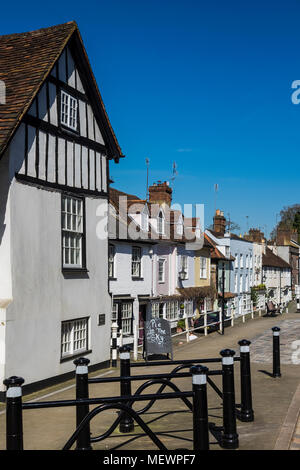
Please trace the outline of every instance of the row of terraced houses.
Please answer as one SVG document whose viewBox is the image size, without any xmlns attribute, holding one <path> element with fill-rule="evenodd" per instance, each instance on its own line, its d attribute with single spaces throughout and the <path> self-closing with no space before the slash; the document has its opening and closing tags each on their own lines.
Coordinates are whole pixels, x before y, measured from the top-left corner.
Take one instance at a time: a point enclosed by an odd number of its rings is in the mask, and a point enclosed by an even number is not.
<svg viewBox="0 0 300 470">
<path fill-rule="evenodd" d="M 180 210 L 172 208 L 172 189 L 167 182 L 158 182 L 149 187 L 147 199 L 112 188 L 109 173 L 110 166 L 124 157 L 108 117 L 76 23 L 72 22 L 27 33 L 15 34 L 0 37 L 0 81 L 5 84 L 5 98 L 0 105 L 0 394 L 4 397 L 3 378 L 18 375 L 25 377 L 25 392 L 72 377 L 74 369 L 73 360 L 82 354 L 90 359 L 91 370 L 107 366 L 110 359 L 111 325 L 116 322 L 126 343 L 132 344 L 134 332 L 138 331 L 142 339 L 144 322 L 153 316 L 168 319 L 175 330 L 179 319 L 192 319 L 204 312 L 218 311 L 223 298 L 226 305 L 226 315 L 240 316 L 251 309 L 251 287 L 256 286 L 259 293 L 264 292 L 277 303 L 287 303 L 291 298 L 294 285 L 299 283 L 299 246 L 292 233 L 279 233 L 277 243 L 268 246 L 262 232 L 252 229 L 243 238 L 227 231 L 225 218 L 222 211 L 216 210 L 212 230 L 203 230 L 199 217 L 187 218 Z M 259 301 L 264 308 L 265 296 L 260 295 Z"/>
</svg>

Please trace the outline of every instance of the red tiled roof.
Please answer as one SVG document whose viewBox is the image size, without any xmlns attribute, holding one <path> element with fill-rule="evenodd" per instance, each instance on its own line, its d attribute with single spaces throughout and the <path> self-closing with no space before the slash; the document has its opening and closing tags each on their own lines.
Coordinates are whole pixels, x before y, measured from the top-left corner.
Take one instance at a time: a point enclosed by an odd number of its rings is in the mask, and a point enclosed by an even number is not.
<svg viewBox="0 0 300 470">
<path fill-rule="evenodd" d="M 6 104 L 0 105 L 0 158 L 23 117 L 29 108 L 40 88 L 71 37 L 75 33 L 82 47 L 82 52 L 87 63 L 92 84 L 98 99 L 96 105 L 100 104 L 101 112 L 105 119 L 109 130 L 108 134 L 109 140 L 113 141 L 117 154 L 113 157 L 122 157 L 121 150 L 112 129 L 85 50 L 76 22 L 72 21 L 64 24 L 29 32 L 0 36 L 0 79 L 5 83 L 6 91 Z"/>
<path fill-rule="evenodd" d="M 228 260 L 228 258 L 219 251 L 215 242 L 205 233 L 204 235 L 211 249 L 211 258 L 214 259 L 224 260 Z M 235 259 L 231 254 L 229 258 L 230 261 L 235 260 Z"/>
<path fill-rule="evenodd" d="M 291 266 L 284 260 L 280 257 L 276 255 L 272 252 L 272 250 L 267 247 L 266 248 L 266 254 L 262 254 L 262 266 L 270 267 L 289 268 L 291 269 Z"/>
</svg>

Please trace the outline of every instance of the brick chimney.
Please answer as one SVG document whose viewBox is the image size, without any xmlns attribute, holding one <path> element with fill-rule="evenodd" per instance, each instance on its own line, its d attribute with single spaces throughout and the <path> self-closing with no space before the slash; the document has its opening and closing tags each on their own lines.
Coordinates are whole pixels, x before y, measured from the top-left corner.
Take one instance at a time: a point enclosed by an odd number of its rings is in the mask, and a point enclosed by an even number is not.
<svg viewBox="0 0 300 470">
<path fill-rule="evenodd" d="M 248 233 L 244 235 L 244 238 L 250 241 L 258 243 L 264 243 L 265 239 L 264 233 L 258 229 L 254 228 L 251 228 Z"/>
<path fill-rule="evenodd" d="M 149 187 L 149 203 L 152 204 L 157 204 L 161 205 L 166 204 L 170 207 L 172 200 L 172 189 L 169 185 L 169 183 L 165 181 L 165 182 L 158 181 L 158 182 Z"/>
<path fill-rule="evenodd" d="M 213 220 L 214 231 L 223 235 L 225 235 L 224 234 L 226 230 L 226 219 L 224 216 L 224 212 L 217 209 L 214 217 Z"/>
<path fill-rule="evenodd" d="M 297 241 L 298 239 L 298 235 L 297 230 L 283 225 L 278 227 L 276 237 L 276 244 L 280 246 L 284 245 L 288 245 L 291 240 Z"/>
</svg>

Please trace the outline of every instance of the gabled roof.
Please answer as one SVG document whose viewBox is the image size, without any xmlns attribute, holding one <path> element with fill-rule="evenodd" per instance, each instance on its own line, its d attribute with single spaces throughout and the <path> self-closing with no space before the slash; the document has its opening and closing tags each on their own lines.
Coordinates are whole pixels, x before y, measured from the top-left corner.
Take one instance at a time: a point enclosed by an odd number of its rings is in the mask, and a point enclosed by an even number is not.
<svg viewBox="0 0 300 470">
<path fill-rule="evenodd" d="M 262 255 L 262 266 L 268 267 L 272 267 L 287 268 L 291 269 L 291 266 L 284 260 L 280 257 L 276 255 L 272 252 L 272 250 L 267 247 L 266 248 L 266 253 Z"/>
<path fill-rule="evenodd" d="M 235 260 L 235 256 L 234 258 L 231 254 L 229 258 L 228 258 L 219 251 L 215 242 L 205 233 L 204 235 L 205 239 L 209 245 L 211 249 L 211 258 L 214 259 L 227 261 L 228 260 L 232 261 Z"/>
<path fill-rule="evenodd" d="M 76 23 L 72 21 L 64 24 L 29 32 L 0 36 L 0 79 L 5 83 L 6 91 L 6 104 L 0 106 L 0 159 L 3 154 L 22 119 L 33 101 L 63 50 L 72 37 L 76 43 L 77 48 L 85 67 L 89 80 L 89 97 L 98 112 L 98 119 L 104 123 L 103 135 L 105 143 L 107 144 L 112 158 L 118 159 L 123 156 L 116 138 L 111 126 L 94 76 Z"/>
</svg>

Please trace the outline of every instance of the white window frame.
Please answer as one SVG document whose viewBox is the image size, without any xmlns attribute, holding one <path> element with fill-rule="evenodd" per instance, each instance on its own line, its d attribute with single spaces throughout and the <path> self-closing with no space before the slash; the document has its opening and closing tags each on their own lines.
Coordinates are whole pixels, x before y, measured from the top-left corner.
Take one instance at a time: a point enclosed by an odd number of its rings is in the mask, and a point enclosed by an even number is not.
<svg viewBox="0 0 300 470">
<path fill-rule="evenodd" d="M 191 300 L 186 300 L 184 303 L 184 311 L 185 317 L 192 317 L 194 313 L 193 306 L 193 301 Z"/>
<path fill-rule="evenodd" d="M 243 276 L 244 275 L 240 274 L 239 285 L 239 292 L 242 293 L 243 291 Z"/>
<path fill-rule="evenodd" d="M 238 253 L 235 253 L 235 260 L 234 267 L 237 268 L 239 267 L 239 257 Z"/>
<path fill-rule="evenodd" d="M 178 301 L 169 301 L 167 302 L 166 303 L 166 311 L 165 316 L 167 320 L 172 321 L 176 320 L 178 317 Z"/>
<path fill-rule="evenodd" d="M 244 266 L 243 258 L 244 258 L 243 254 L 240 254 L 240 268 L 243 268 Z"/>
<path fill-rule="evenodd" d="M 200 279 L 207 279 L 207 258 L 205 257 L 200 256 Z"/>
<path fill-rule="evenodd" d="M 77 132 L 78 124 L 77 111 L 78 107 L 78 103 L 77 99 L 72 96 L 68 93 L 61 89 L 61 93 L 60 97 L 61 101 L 60 120 L 63 125 Z"/>
<path fill-rule="evenodd" d="M 64 321 L 61 324 L 61 358 L 70 357 L 79 354 L 88 350 L 89 348 L 89 317 L 85 317 L 72 320 Z"/>
<path fill-rule="evenodd" d="M 131 275 L 132 277 L 141 278 L 142 274 L 142 248 L 137 246 L 132 246 L 131 269 Z"/>
<path fill-rule="evenodd" d="M 85 238 L 84 229 L 85 224 L 84 217 L 84 203 L 83 199 L 63 194 L 62 199 L 61 217 L 62 219 L 62 262 L 63 268 L 83 268 L 84 258 L 84 236 Z"/>
<path fill-rule="evenodd" d="M 159 258 L 158 261 L 158 282 L 161 283 L 165 283 L 165 269 L 166 259 L 164 258 Z M 160 270 L 160 266 L 162 266 L 162 270 Z"/>
<path fill-rule="evenodd" d="M 152 318 L 158 318 L 159 316 L 159 302 L 152 302 L 151 307 L 151 312 Z"/>
<path fill-rule="evenodd" d="M 133 309 L 133 302 L 121 302 L 120 304 L 121 312 L 121 316 L 122 334 L 128 336 L 132 335 L 132 329 Z"/>
</svg>

